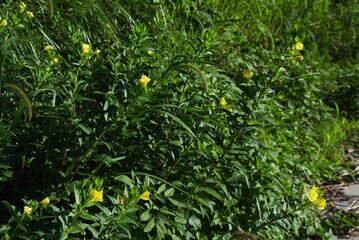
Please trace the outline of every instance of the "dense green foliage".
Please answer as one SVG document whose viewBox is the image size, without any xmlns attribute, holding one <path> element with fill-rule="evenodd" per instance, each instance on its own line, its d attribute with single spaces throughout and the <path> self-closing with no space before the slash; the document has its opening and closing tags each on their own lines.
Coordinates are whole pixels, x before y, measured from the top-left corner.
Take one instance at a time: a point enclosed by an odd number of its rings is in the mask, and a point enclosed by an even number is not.
<svg viewBox="0 0 359 240">
<path fill-rule="evenodd" d="M 344 110 L 352 119 L 358 115 L 358 83 L 352 80 L 358 78 L 358 16 L 359 2 L 355 0 L 332 1 L 264 0 L 257 1 L 209 0 L 69 1 L 19 1 L 6 0 L 0 7 L 0 115 L 0 198 L 3 206 L 0 210 L 0 236 L 5 239 L 285 239 L 334 238 L 329 227 L 320 221 L 320 210 L 307 199 L 309 188 L 348 170 L 337 147 L 352 127 L 338 110 Z"/>
</svg>

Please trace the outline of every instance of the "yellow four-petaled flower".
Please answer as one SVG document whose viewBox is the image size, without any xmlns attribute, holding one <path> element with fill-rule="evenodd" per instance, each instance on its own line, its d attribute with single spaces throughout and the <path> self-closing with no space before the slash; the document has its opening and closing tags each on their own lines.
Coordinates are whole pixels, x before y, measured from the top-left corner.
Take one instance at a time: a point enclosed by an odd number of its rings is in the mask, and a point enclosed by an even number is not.
<svg viewBox="0 0 359 240">
<path fill-rule="evenodd" d="M 321 210 L 323 210 L 326 206 L 326 200 L 324 198 L 320 198 L 322 199 L 319 199 L 314 202 L 315 206 L 319 208 Z"/>
<path fill-rule="evenodd" d="M 318 188 L 315 186 L 313 186 L 309 192 L 308 191 L 307 198 L 312 202 L 313 202 L 317 200 L 318 198 Z"/>
<path fill-rule="evenodd" d="M 146 87 L 148 83 L 148 81 L 149 83 L 151 79 L 145 75 L 142 75 L 140 80 L 139 81 L 139 82 L 142 87 Z"/>
<path fill-rule="evenodd" d="M 304 47 L 303 43 L 299 42 L 297 42 L 294 46 L 295 49 L 298 50 L 303 50 L 304 48 Z"/>
<path fill-rule="evenodd" d="M 254 74 L 251 70 L 247 69 L 242 72 L 242 73 L 245 78 L 251 78 L 253 75 Z"/>
<path fill-rule="evenodd" d="M 150 192 L 148 191 L 147 191 L 143 192 L 143 193 L 139 195 L 139 198 L 143 200 L 148 201 L 150 197 Z"/>
<path fill-rule="evenodd" d="M 219 103 L 221 107 L 222 105 L 222 107 L 226 105 L 227 103 L 225 99 L 225 97 L 224 99 L 223 97 L 219 99 Z"/>
<path fill-rule="evenodd" d="M 91 199 L 94 201 L 103 202 L 103 191 L 91 190 L 90 195 Z"/>
<path fill-rule="evenodd" d="M 56 57 L 52 59 L 50 63 L 52 64 L 53 63 L 57 63 L 59 60 L 60 59 Z"/>
<path fill-rule="evenodd" d="M 81 51 L 83 55 L 84 54 L 89 53 L 90 49 L 90 45 L 88 44 L 83 43 L 81 47 Z"/>
<path fill-rule="evenodd" d="M 24 206 L 24 214 L 31 214 L 32 210 L 32 208 L 27 206 Z"/>
<path fill-rule="evenodd" d="M 47 45 L 43 48 L 47 51 L 50 51 L 54 49 L 54 47 L 50 45 Z"/>
<path fill-rule="evenodd" d="M 1 26 L 5 27 L 6 25 L 7 27 L 7 22 L 4 18 L 1 22 Z"/>
</svg>

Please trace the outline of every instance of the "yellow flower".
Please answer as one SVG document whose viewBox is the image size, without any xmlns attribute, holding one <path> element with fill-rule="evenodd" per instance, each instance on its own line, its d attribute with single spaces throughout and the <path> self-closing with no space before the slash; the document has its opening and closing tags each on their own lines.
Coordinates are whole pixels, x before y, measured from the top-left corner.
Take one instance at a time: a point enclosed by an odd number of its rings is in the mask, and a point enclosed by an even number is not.
<svg viewBox="0 0 359 240">
<path fill-rule="evenodd" d="M 23 13 L 26 7 L 26 4 L 24 2 L 20 2 L 19 5 L 19 12 L 22 13 Z"/>
<path fill-rule="evenodd" d="M 96 55 L 100 53 L 101 51 L 98 49 L 94 51 L 93 54 L 94 55 Z"/>
<path fill-rule="evenodd" d="M 223 97 L 219 99 L 219 103 L 221 106 L 225 106 L 227 103 L 225 99 L 225 97 L 224 99 Z"/>
<path fill-rule="evenodd" d="M 54 49 L 54 47 L 50 45 L 46 45 L 44 49 L 47 51 L 50 51 Z"/>
<path fill-rule="evenodd" d="M 253 76 L 253 72 L 251 70 L 247 69 L 248 70 L 244 70 L 242 73 L 245 78 L 251 78 Z"/>
<path fill-rule="evenodd" d="M 304 57 L 300 55 L 301 56 L 297 56 L 294 58 L 298 61 L 300 61 L 304 60 Z"/>
<path fill-rule="evenodd" d="M 102 202 L 103 202 L 103 191 L 91 190 L 90 195 L 91 199 L 95 201 Z"/>
<path fill-rule="evenodd" d="M 27 206 L 24 206 L 24 213 L 27 214 L 31 214 L 32 210 L 32 208 Z"/>
<path fill-rule="evenodd" d="M 149 200 L 150 194 L 150 192 L 148 191 L 147 191 L 143 192 L 143 193 L 139 195 L 139 198 L 146 201 Z"/>
<path fill-rule="evenodd" d="M 33 18 L 34 16 L 33 12 L 29 11 L 28 10 L 27 14 L 29 18 Z"/>
<path fill-rule="evenodd" d="M 146 87 L 148 82 L 151 80 L 150 78 L 145 75 L 142 75 L 140 81 L 139 82 L 142 87 Z"/>
<path fill-rule="evenodd" d="M 90 45 L 83 43 L 82 46 L 81 50 L 82 54 L 89 53 L 90 49 Z"/>
<path fill-rule="evenodd" d="M 6 25 L 7 27 L 7 21 L 5 19 L 1 21 L 1 26 L 5 27 Z"/>
<path fill-rule="evenodd" d="M 43 199 L 40 203 L 40 204 L 45 205 L 49 204 L 50 203 L 50 199 L 47 197 Z"/>
<path fill-rule="evenodd" d="M 326 206 L 326 200 L 324 198 L 320 198 L 322 199 L 319 199 L 314 202 L 315 206 L 319 208 L 321 210 L 323 210 Z"/>
<path fill-rule="evenodd" d="M 120 196 L 119 199 L 120 204 L 123 205 L 124 205 L 125 200 L 125 196 Z"/>
<path fill-rule="evenodd" d="M 294 49 L 299 50 L 303 50 L 304 49 L 304 45 L 300 42 L 298 42 L 294 45 Z"/>
<path fill-rule="evenodd" d="M 318 188 L 314 186 L 313 186 L 311 190 L 308 192 L 307 197 L 310 201 L 314 203 L 314 202 L 318 200 Z"/>
</svg>

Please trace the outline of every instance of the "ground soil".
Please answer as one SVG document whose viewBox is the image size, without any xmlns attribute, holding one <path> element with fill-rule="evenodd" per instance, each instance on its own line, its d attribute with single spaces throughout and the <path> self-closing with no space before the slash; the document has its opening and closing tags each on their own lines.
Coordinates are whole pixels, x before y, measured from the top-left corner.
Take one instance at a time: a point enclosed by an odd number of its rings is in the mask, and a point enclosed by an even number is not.
<svg viewBox="0 0 359 240">
<path fill-rule="evenodd" d="M 321 187 L 325 192 L 325 196 L 327 200 L 327 207 L 323 214 L 323 219 L 331 222 L 334 226 L 333 230 L 338 240 L 359 240 L 359 147 L 349 147 L 346 152 L 348 157 L 347 162 L 351 167 L 352 171 L 341 176 L 339 180 L 333 181 Z"/>
</svg>

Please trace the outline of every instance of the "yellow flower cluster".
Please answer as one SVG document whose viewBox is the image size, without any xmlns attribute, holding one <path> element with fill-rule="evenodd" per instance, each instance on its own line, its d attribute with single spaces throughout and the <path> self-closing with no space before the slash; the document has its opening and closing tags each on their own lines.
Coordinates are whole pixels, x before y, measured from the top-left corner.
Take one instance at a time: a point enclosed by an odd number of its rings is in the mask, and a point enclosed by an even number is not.
<svg viewBox="0 0 359 240">
<path fill-rule="evenodd" d="M 94 51 L 91 50 L 91 46 L 89 44 L 83 43 L 81 46 L 81 53 L 82 55 L 86 55 L 90 53 L 91 51 L 91 55 L 89 57 L 91 58 L 92 56 L 100 54 L 101 50 L 97 49 Z"/>
<path fill-rule="evenodd" d="M 38 202 L 37 205 L 31 204 L 33 207 L 28 206 L 24 206 L 23 214 L 30 214 L 35 211 L 36 211 L 36 210 L 40 203 L 42 205 L 47 205 L 51 202 L 50 201 L 49 197 L 44 198 L 41 202 L 40 200 L 39 204 Z"/>
<path fill-rule="evenodd" d="M 227 100 L 226 102 L 225 97 L 224 99 L 223 97 L 219 99 L 219 105 L 221 106 L 227 111 L 231 113 L 233 112 L 233 109 L 230 107 L 226 106 L 227 104 Z"/>
<path fill-rule="evenodd" d="M 22 13 L 25 11 L 26 5 L 24 2 L 20 2 L 19 5 L 19 12 Z M 26 13 L 28 17 L 29 19 L 30 17 L 30 19 L 34 17 L 34 16 L 33 12 L 29 11 L 26 12 Z"/>
<path fill-rule="evenodd" d="M 301 55 L 298 55 L 296 54 L 300 54 L 299 50 L 300 51 L 304 49 L 304 47 L 303 43 L 299 42 L 297 42 L 293 45 L 292 49 L 292 53 L 293 55 L 297 55 L 297 56 L 294 57 L 295 60 L 299 61 L 303 61 L 304 59 L 305 58 Z"/>
<path fill-rule="evenodd" d="M 315 186 L 313 186 L 309 192 L 308 191 L 307 197 L 313 204 L 321 210 L 323 210 L 326 206 L 326 200 L 323 198 L 319 198 L 319 189 Z"/>
</svg>

